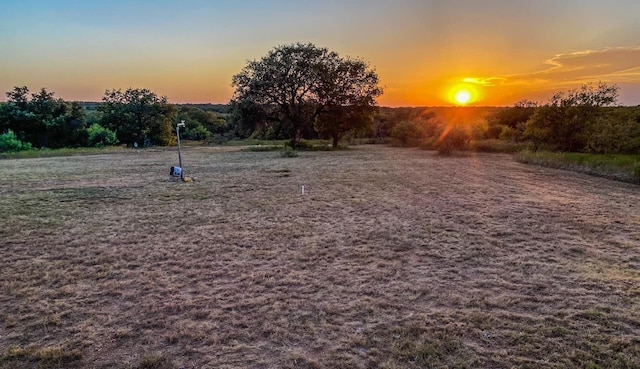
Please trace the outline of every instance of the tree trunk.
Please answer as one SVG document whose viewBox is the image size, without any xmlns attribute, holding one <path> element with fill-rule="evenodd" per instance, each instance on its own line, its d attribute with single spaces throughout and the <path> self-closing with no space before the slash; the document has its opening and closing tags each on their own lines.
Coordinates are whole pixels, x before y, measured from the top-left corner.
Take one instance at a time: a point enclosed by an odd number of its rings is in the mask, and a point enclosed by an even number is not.
<svg viewBox="0 0 640 369">
<path fill-rule="evenodd" d="M 339 141 L 340 137 L 338 135 L 334 135 L 332 136 L 333 140 L 332 145 L 333 148 L 337 148 L 338 146 Z"/>
<path fill-rule="evenodd" d="M 292 142 L 292 148 L 295 149 L 297 148 L 301 139 L 301 132 L 300 128 L 296 128 Z"/>
</svg>

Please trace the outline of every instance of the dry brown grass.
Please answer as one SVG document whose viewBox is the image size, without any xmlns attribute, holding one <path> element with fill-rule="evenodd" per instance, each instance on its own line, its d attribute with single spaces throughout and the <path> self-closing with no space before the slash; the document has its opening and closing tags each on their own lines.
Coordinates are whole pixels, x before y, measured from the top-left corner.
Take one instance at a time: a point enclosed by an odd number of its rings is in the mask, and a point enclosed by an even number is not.
<svg viewBox="0 0 640 369">
<path fill-rule="evenodd" d="M 416 368 L 639 368 L 640 362 L 640 195 L 635 185 L 517 163 L 505 155 L 473 155 L 443 158 L 422 150 L 366 147 L 346 151 L 301 153 L 298 158 L 282 158 L 277 152 L 245 152 L 188 146 L 183 154 L 187 175 L 197 177 L 191 184 L 169 181 L 168 168 L 176 162 L 175 150 L 149 150 L 91 156 L 0 161 L 0 368 Z"/>
</svg>

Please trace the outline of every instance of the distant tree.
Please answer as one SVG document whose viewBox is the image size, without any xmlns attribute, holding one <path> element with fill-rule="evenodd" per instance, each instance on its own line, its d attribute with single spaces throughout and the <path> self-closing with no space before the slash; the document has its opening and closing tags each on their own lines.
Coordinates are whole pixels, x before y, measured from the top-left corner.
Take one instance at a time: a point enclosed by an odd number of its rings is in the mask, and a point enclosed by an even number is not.
<svg viewBox="0 0 640 369">
<path fill-rule="evenodd" d="M 377 85 L 378 81 L 377 76 L 364 62 L 341 58 L 338 54 L 325 48 L 319 48 L 312 44 L 297 44 L 276 47 L 260 60 L 249 62 L 240 73 L 234 76 L 232 83 L 235 89 L 233 100 L 234 106 L 244 108 L 252 114 L 243 114 L 239 117 L 244 120 L 251 116 L 261 120 L 260 124 L 282 125 L 278 129 L 288 132 L 294 148 L 305 133 L 313 132 L 313 125 L 320 114 L 325 113 L 325 117 L 318 126 L 325 134 L 338 137 L 344 134 L 344 121 L 331 126 L 328 116 L 333 114 L 337 118 L 346 118 L 345 107 L 351 107 L 362 112 L 364 106 L 371 106 L 375 104 L 375 98 L 383 92 Z M 362 120 L 356 118 L 356 113 L 352 122 L 357 126 Z M 241 120 L 244 126 L 248 123 Z"/>
<path fill-rule="evenodd" d="M 614 108 L 608 108 L 605 113 L 593 119 L 586 128 L 587 145 L 585 151 L 598 154 L 612 154 L 616 153 L 631 154 L 640 154 L 640 108 L 636 107 L 616 107 Z"/>
<path fill-rule="evenodd" d="M 225 118 L 219 114 L 213 111 L 206 111 L 194 106 L 182 106 L 179 108 L 177 120 L 179 121 L 184 120 L 186 125 L 183 138 L 191 140 L 202 140 L 210 138 L 214 134 L 223 134 L 227 128 Z"/>
<path fill-rule="evenodd" d="M 403 145 L 416 146 L 420 144 L 424 137 L 424 127 L 417 121 L 404 120 L 392 126 L 393 128 L 390 133 L 391 137 L 398 139 Z"/>
<path fill-rule="evenodd" d="M 115 132 L 120 142 L 130 145 L 151 143 L 159 145 L 168 145 L 173 141 L 172 131 L 173 133 L 172 123 L 178 114 L 174 106 L 170 104 L 165 96 L 159 97 L 153 92 L 147 89 L 136 89 L 130 88 L 123 92 L 121 89 L 106 91 L 103 100 L 103 104 L 98 108 L 102 113 L 101 125 Z"/>
<path fill-rule="evenodd" d="M 115 132 L 103 127 L 96 123 L 95 123 L 87 128 L 87 137 L 88 146 L 95 147 L 99 147 L 117 145 L 119 142 L 116 136 Z"/>
<path fill-rule="evenodd" d="M 521 100 L 511 107 L 498 110 L 487 118 L 488 125 L 487 138 L 506 138 L 506 136 L 517 141 L 520 137 L 524 129 L 526 123 L 535 111 L 538 105 L 537 103 L 529 100 Z M 509 132 L 508 134 L 503 134 L 504 132 Z M 501 133 L 504 137 L 500 137 Z"/>
<path fill-rule="evenodd" d="M 605 107 L 613 105 L 617 102 L 618 92 L 618 87 L 601 82 L 596 86 L 589 84 L 584 85 L 579 89 L 556 93 L 548 103 L 537 108 L 526 124 L 524 134 L 525 138 L 532 140 L 536 146 L 545 145 L 563 151 L 584 151 L 588 142 L 588 135 L 587 128 L 593 126 L 607 111 Z"/>
<path fill-rule="evenodd" d="M 3 129 L 12 129 L 22 141 L 29 142 L 38 147 L 58 147 L 81 146 L 86 142 L 85 128 L 85 120 L 84 109 L 77 103 L 69 103 L 61 99 L 55 99 L 54 93 L 42 88 L 38 93 L 34 93 L 29 97 L 29 90 L 26 86 L 18 87 L 7 93 L 7 103 L 0 110 L 0 119 L 3 123 Z"/>
</svg>

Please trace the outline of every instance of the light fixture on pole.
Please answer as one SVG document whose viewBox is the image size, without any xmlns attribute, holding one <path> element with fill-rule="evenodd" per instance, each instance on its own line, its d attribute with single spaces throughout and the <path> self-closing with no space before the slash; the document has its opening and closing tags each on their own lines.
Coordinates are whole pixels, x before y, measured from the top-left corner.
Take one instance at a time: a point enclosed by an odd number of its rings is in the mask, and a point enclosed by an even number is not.
<svg viewBox="0 0 640 369">
<path fill-rule="evenodd" d="M 181 122 L 177 124 L 176 129 L 178 148 L 179 167 L 171 167 L 170 175 L 175 176 L 179 176 L 181 180 L 185 181 L 184 180 L 184 172 L 182 168 L 181 152 L 180 131 L 180 127 L 185 127 L 185 122 L 183 119 Z"/>
</svg>

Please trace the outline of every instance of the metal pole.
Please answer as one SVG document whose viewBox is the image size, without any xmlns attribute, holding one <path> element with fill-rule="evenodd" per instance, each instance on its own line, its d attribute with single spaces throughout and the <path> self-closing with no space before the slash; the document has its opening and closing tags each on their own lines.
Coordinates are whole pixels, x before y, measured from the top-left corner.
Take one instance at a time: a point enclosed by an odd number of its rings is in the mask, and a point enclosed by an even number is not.
<svg viewBox="0 0 640 369">
<path fill-rule="evenodd" d="M 182 166 L 181 153 L 181 147 L 179 130 L 180 126 L 185 126 L 184 121 L 183 119 L 176 127 L 177 137 L 178 146 L 179 162 L 179 166 L 181 169 L 181 179 L 184 180 L 184 170 Z"/>
</svg>

